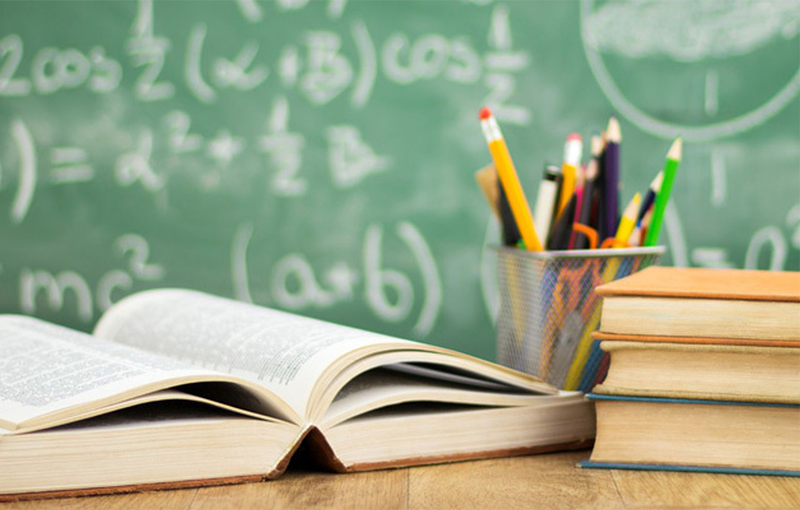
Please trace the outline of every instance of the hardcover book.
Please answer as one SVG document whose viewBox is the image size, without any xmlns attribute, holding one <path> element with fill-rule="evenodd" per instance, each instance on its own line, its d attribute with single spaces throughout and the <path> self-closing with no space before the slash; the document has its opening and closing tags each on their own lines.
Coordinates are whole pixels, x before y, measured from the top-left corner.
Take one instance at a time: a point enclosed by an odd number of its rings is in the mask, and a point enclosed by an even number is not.
<svg viewBox="0 0 800 510">
<path fill-rule="evenodd" d="M 800 405 L 639 397 L 620 395 L 592 395 L 588 397 L 596 401 L 597 413 L 597 438 L 589 461 L 579 464 L 584 467 L 730 472 L 800 476 Z"/>
<path fill-rule="evenodd" d="M 114 492 L 146 488 L 193 486 L 268 479 L 281 475 L 296 448 L 305 441 L 317 461 L 332 470 L 341 472 L 589 447 L 594 436 L 594 409 L 581 393 L 560 391 L 539 379 L 449 350 L 372 333 L 190 291 L 158 290 L 136 294 L 113 306 L 89 335 L 23 316 L 0 316 L 0 499 Z"/>
<path fill-rule="evenodd" d="M 592 391 L 597 394 L 666 397 L 752 402 L 800 404 L 800 349 L 793 348 L 671 343 L 602 341 L 600 348 L 610 354 L 610 363 L 605 380 Z"/>
<path fill-rule="evenodd" d="M 600 339 L 621 339 L 628 336 L 645 341 L 667 336 L 677 341 L 700 342 L 710 338 L 716 343 L 755 345 L 767 342 L 778 342 L 771 345 L 800 346 L 800 273 L 756 271 L 650 267 L 633 275 L 598 287 L 595 292 L 603 297 L 601 331 L 594 337 Z"/>
</svg>

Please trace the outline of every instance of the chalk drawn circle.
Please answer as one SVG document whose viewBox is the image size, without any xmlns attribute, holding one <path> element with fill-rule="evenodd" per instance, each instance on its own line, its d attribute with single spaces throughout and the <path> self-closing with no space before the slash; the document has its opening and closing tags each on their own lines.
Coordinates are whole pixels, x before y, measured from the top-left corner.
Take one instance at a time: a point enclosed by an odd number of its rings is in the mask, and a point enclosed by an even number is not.
<svg viewBox="0 0 800 510">
<path fill-rule="evenodd" d="M 581 30 L 581 39 L 591 71 L 606 96 L 617 111 L 625 118 L 644 131 L 663 138 L 670 139 L 680 134 L 687 141 L 701 142 L 713 140 L 739 134 L 763 123 L 781 111 L 800 92 L 800 67 L 786 85 L 764 104 L 756 109 L 745 114 L 726 121 L 700 126 L 684 125 L 662 121 L 644 111 L 625 98 L 606 67 L 599 52 L 587 42 L 588 37 L 585 32 L 587 28 L 586 20 L 591 13 L 595 0 L 581 0 L 580 18 Z"/>
</svg>

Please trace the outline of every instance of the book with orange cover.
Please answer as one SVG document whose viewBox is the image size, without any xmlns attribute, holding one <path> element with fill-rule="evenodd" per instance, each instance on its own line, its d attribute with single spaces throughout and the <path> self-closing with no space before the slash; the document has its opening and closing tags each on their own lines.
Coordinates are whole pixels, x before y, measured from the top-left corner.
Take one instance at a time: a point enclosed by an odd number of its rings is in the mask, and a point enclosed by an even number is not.
<svg viewBox="0 0 800 510">
<path fill-rule="evenodd" d="M 595 291 L 603 297 L 601 327 L 595 338 L 604 340 L 674 341 L 692 343 L 728 343 L 742 345 L 765 345 L 800 347 L 800 272 L 780 272 L 652 267 L 620 280 L 598 287 Z"/>
<path fill-rule="evenodd" d="M 800 272 L 777 272 L 773 271 L 684 268 L 653 266 L 629 276 L 598 287 L 596 291 L 599 295 L 606 296 L 616 295 L 662 297 L 673 297 L 762 301 L 800 302 Z"/>
<path fill-rule="evenodd" d="M 117 303 L 104 314 L 92 336 L 28 317 L 0 315 L 0 500 L 220 484 L 271 479 L 281 474 L 301 442 L 323 466 L 342 472 L 589 447 L 594 436 L 594 409 L 581 393 L 561 391 L 532 376 L 445 349 L 350 328 L 190 291 L 167 289 L 138 293 Z"/>
<path fill-rule="evenodd" d="M 579 465 L 586 467 L 621 469 L 649 469 L 800 476 L 800 429 L 797 425 L 800 410 L 800 274 L 750 271 L 663 268 L 654 267 L 596 289 L 603 298 L 600 332 L 593 335 L 609 359 L 606 377 L 589 398 L 596 401 L 598 435 L 590 460 Z"/>
</svg>

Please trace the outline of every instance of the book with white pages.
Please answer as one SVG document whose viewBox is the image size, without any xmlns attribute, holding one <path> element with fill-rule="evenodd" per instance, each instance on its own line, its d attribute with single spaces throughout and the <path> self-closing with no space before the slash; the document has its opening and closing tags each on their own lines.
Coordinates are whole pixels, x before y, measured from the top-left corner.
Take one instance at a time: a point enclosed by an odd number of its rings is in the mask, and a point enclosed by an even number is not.
<svg viewBox="0 0 800 510">
<path fill-rule="evenodd" d="M 594 407 L 581 393 L 560 391 L 532 376 L 450 350 L 334 324 L 188 290 L 166 289 L 137 293 L 114 305 L 104 314 L 91 335 L 20 315 L 0 315 L 0 500 L 208 485 L 270 479 L 281 475 L 301 442 L 323 467 L 344 472 L 590 447 L 595 431 Z"/>
</svg>

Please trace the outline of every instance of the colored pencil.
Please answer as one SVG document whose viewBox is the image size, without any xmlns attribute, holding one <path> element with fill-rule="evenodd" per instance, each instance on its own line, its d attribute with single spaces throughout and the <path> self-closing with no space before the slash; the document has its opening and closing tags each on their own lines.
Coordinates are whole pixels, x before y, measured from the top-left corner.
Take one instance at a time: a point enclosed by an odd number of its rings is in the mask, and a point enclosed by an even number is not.
<svg viewBox="0 0 800 510">
<path fill-rule="evenodd" d="M 580 206 L 580 212 L 578 222 L 586 226 L 592 226 L 591 221 L 591 216 L 596 189 L 596 179 L 598 175 L 600 155 L 602 151 L 602 139 L 598 136 L 592 136 L 591 143 L 591 148 L 592 158 L 587 166 L 584 176 L 584 184 L 583 195 Z M 574 249 L 584 249 L 588 246 L 588 242 L 584 236 L 577 236 L 575 242 Z"/>
<path fill-rule="evenodd" d="M 540 235 L 542 244 L 546 245 L 551 225 L 553 212 L 558 194 L 558 183 L 559 173 L 558 168 L 546 164 L 542 179 L 539 186 L 534 215 L 534 223 L 536 230 Z"/>
<path fill-rule="evenodd" d="M 572 232 L 572 226 L 574 219 L 575 210 L 577 202 L 577 196 L 574 192 L 556 224 L 556 226 L 548 243 L 548 250 L 563 250 L 568 248 L 570 239 Z"/>
<path fill-rule="evenodd" d="M 669 200 L 676 173 L 681 161 L 682 153 L 682 142 L 680 137 L 677 137 L 670 148 L 668 152 L 663 171 L 664 175 L 660 190 L 656 197 L 653 208 L 653 214 L 643 246 L 656 246 L 661 228 L 666 207 Z"/>
<path fill-rule="evenodd" d="M 498 187 L 499 183 L 496 171 L 493 165 L 487 165 L 487 166 L 479 170 L 475 174 L 475 179 L 487 202 L 493 212 L 499 221 L 501 220 L 498 205 Z"/>
<path fill-rule="evenodd" d="M 603 236 L 608 237 L 613 236 L 616 231 L 618 219 L 618 193 L 620 166 L 620 159 L 619 154 L 621 139 L 621 133 L 618 121 L 612 116 L 607 127 L 607 141 L 605 149 L 604 165 L 603 206 Z"/>
<path fill-rule="evenodd" d="M 553 207 L 548 235 L 548 239 L 551 237 L 556 226 L 560 211 L 559 204 L 559 199 L 563 182 L 563 176 L 561 167 L 548 163 L 546 166 L 547 171 L 552 172 L 556 174 L 556 197 L 553 204 Z"/>
<path fill-rule="evenodd" d="M 515 246 L 519 243 L 521 236 L 507 197 L 502 185 L 498 181 L 498 208 L 500 216 L 502 231 L 503 242 L 505 246 Z"/>
<path fill-rule="evenodd" d="M 649 227 L 651 223 L 653 212 L 652 206 L 645 214 L 640 224 L 640 240 L 639 242 L 640 246 L 644 246 L 645 241 Z"/>
<path fill-rule="evenodd" d="M 629 238 L 628 243 L 633 247 L 639 247 L 641 244 L 641 228 L 639 223 L 633 230 Z"/>
<path fill-rule="evenodd" d="M 564 148 L 564 160 L 562 166 L 562 173 L 563 179 L 559 197 L 559 217 L 574 193 L 577 180 L 577 168 L 580 164 L 582 152 L 582 140 L 580 135 L 576 133 L 571 133 L 567 138 Z"/>
<path fill-rule="evenodd" d="M 627 244 L 636 224 L 636 216 L 641 200 L 641 194 L 637 192 L 626 208 L 619 223 L 615 237 L 615 247 L 623 247 Z"/>
<path fill-rule="evenodd" d="M 651 183 L 646 194 L 636 218 L 637 224 L 640 223 L 648 209 L 653 205 L 655 198 L 661 187 L 661 184 L 663 180 L 663 172 L 658 172 L 658 173 Z"/>
<path fill-rule="evenodd" d="M 578 167 L 577 170 L 577 180 L 575 194 L 577 198 L 576 203 L 575 211 L 572 224 L 580 222 L 580 215 L 583 202 L 585 183 L 585 173 L 582 168 Z M 573 227 L 568 245 L 568 249 L 574 249 L 577 241 L 577 234 Z"/>
</svg>

